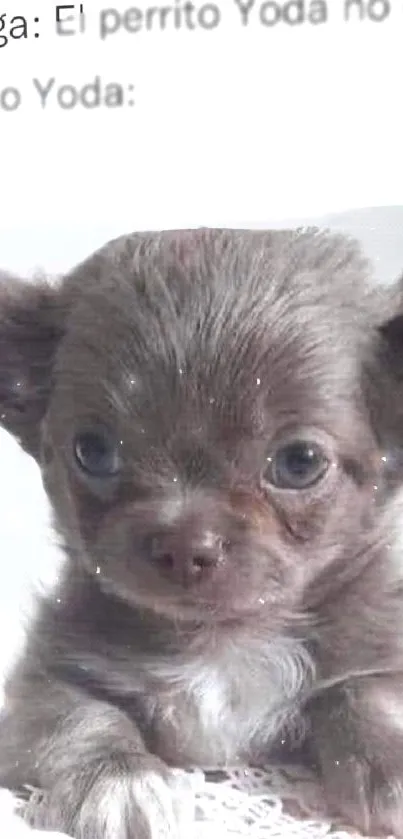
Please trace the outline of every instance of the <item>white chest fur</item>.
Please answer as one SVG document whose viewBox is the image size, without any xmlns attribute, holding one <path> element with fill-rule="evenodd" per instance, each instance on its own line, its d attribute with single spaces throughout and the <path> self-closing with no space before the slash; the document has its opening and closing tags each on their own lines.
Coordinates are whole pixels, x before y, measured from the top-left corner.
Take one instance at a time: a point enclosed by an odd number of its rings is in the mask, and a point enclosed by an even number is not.
<svg viewBox="0 0 403 839">
<path fill-rule="evenodd" d="M 257 746 L 261 748 L 270 743 L 282 727 L 294 715 L 302 689 L 313 680 L 314 663 L 301 643 L 281 637 L 274 642 L 239 643 L 230 641 L 216 649 L 198 655 L 158 664 L 151 676 L 156 680 L 158 698 L 154 718 L 157 751 L 169 761 L 208 766 L 216 766 L 238 762 L 254 755 Z"/>
</svg>

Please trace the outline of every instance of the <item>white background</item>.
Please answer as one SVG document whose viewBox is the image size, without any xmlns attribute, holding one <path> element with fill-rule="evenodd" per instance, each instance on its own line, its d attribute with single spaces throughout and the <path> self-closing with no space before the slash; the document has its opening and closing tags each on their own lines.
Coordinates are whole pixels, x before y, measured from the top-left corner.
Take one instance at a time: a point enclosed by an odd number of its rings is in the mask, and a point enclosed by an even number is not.
<svg viewBox="0 0 403 839">
<path fill-rule="evenodd" d="M 118 33 L 100 41 L 98 21 L 101 7 L 114 4 L 100 0 L 84 1 L 87 31 L 72 37 L 55 35 L 55 4 L 46 0 L 14 0 L 2 4 L 8 26 L 11 16 L 25 11 L 30 20 L 30 39 L 9 42 L 0 52 L 0 89 L 11 86 L 21 89 L 22 106 L 13 113 L 0 112 L 1 174 L 0 230 L 31 227 L 40 229 L 109 223 L 112 233 L 141 228 L 205 225 L 264 225 L 274 218 L 314 215 L 356 207 L 403 203 L 403 168 L 401 164 L 401 40 L 403 28 L 403 1 L 391 0 L 391 14 L 382 24 L 359 19 L 358 5 L 349 23 L 343 21 L 344 0 L 328 0 L 328 24 L 288 26 L 281 22 L 273 27 L 258 25 L 260 1 L 255 0 L 248 27 L 243 26 L 235 0 L 220 0 L 222 23 L 215 31 L 157 30 L 132 34 Z M 45 83 L 54 76 L 56 86 L 71 83 L 80 87 L 100 75 L 103 85 L 112 81 L 135 85 L 135 107 L 61 110 L 52 94 L 43 110 L 31 79 Z M 113 0 L 120 14 L 134 3 Z M 38 28 L 31 22 L 36 13 L 41 20 Z M 148 4 L 137 0 L 137 6 L 145 10 Z M 377 0 L 378 14 L 383 0 Z M 37 28 L 41 37 L 32 37 Z"/>
</svg>

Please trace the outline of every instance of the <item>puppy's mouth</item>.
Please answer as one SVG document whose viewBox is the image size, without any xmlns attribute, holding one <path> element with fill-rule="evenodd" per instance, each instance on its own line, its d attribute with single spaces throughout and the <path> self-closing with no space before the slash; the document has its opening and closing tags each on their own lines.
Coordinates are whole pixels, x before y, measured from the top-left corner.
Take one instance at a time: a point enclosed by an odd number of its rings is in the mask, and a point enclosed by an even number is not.
<svg viewBox="0 0 403 839">
<path fill-rule="evenodd" d="M 196 621 L 219 623 L 235 620 L 244 620 L 253 615 L 268 613 L 274 618 L 276 611 L 284 612 L 285 604 L 296 591 L 295 566 L 273 557 L 243 553 L 233 555 L 213 567 L 205 565 L 172 567 L 172 559 L 165 558 L 165 565 L 155 564 L 140 557 L 130 557 L 130 561 L 109 560 L 99 556 L 94 571 L 98 585 L 104 590 L 110 592 L 134 608 L 143 608 L 176 621 Z"/>
<path fill-rule="evenodd" d="M 98 584 L 136 608 L 143 607 L 176 619 L 221 621 L 269 610 L 274 611 L 285 598 L 289 599 L 297 589 L 295 577 L 298 567 L 282 540 L 273 515 L 268 515 L 267 508 L 257 510 L 249 498 L 228 499 L 198 492 L 188 498 L 160 499 L 146 503 L 138 503 L 110 515 L 103 521 L 95 542 L 88 549 L 90 568 L 96 572 Z"/>
<path fill-rule="evenodd" d="M 260 592 L 242 592 L 218 589 L 214 592 L 189 590 L 173 587 L 169 590 L 163 586 L 146 587 L 140 582 L 129 587 L 123 586 L 115 579 L 104 576 L 98 576 L 98 583 L 105 591 L 109 591 L 133 607 L 151 611 L 157 615 L 171 619 L 175 621 L 200 621 L 204 623 L 222 623 L 234 620 L 243 620 L 268 608 L 276 599 L 272 596 L 264 595 Z"/>
</svg>

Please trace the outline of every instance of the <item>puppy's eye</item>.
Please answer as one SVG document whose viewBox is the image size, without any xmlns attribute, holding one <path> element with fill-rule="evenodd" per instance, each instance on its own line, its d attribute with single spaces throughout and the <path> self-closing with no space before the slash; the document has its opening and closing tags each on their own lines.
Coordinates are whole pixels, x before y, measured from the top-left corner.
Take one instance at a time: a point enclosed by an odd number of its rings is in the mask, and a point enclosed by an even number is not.
<svg viewBox="0 0 403 839">
<path fill-rule="evenodd" d="M 264 473 L 264 479 L 279 489 L 303 490 L 315 485 L 324 475 L 328 471 L 329 461 L 323 449 L 315 443 L 302 440 L 295 440 L 279 448 L 268 460 L 268 465 Z"/>
<path fill-rule="evenodd" d="M 104 431 L 87 431 L 76 436 L 74 443 L 74 452 L 77 463 L 84 472 L 90 476 L 100 478 L 106 478 L 114 476 L 119 472 L 121 464 L 120 454 L 118 446 Z"/>
</svg>

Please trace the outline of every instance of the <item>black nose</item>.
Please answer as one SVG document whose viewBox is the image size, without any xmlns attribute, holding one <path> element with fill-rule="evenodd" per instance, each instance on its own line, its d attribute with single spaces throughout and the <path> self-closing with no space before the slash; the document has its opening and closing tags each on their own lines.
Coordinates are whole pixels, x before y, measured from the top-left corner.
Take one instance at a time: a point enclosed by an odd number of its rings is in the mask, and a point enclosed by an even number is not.
<svg viewBox="0 0 403 839">
<path fill-rule="evenodd" d="M 225 560 L 224 540 L 211 531 L 207 530 L 196 532 L 193 527 L 176 527 L 176 528 L 153 536 L 150 541 L 149 554 L 152 561 L 164 575 L 184 585 L 190 585 L 205 578 L 210 574 Z"/>
</svg>

